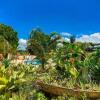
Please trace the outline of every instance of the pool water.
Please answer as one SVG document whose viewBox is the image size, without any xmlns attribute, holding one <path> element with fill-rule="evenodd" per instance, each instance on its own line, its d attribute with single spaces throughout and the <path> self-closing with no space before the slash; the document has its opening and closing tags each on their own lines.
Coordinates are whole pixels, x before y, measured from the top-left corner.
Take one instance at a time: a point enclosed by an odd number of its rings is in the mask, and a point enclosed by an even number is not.
<svg viewBox="0 0 100 100">
<path fill-rule="evenodd" d="M 33 59 L 35 60 L 25 60 L 24 63 L 26 64 L 39 65 L 41 64 L 41 61 L 37 59 Z"/>
</svg>

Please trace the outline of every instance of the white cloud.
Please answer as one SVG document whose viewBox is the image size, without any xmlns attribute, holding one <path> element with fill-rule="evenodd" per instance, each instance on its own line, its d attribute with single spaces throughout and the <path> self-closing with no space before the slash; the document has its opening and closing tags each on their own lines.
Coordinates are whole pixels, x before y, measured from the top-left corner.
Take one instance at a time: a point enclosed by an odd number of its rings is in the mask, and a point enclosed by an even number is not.
<svg viewBox="0 0 100 100">
<path fill-rule="evenodd" d="M 59 34 L 64 37 L 68 37 L 72 35 L 71 34 L 67 32 L 63 32 Z"/>
<path fill-rule="evenodd" d="M 66 37 L 63 39 L 67 42 L 71 41 L 70 40 L 70 39 Z"/>
<path fill-rule="evenodd" d="M 89 38 L 89 35 L 82 35 L 82 37 L 80 38 L 87 39 Z"/>
<path fill-rule="evenodd" d="M 19 44 L 18 49 L 23 50 L 25 50 L 27 45 L 27 40 L 23 39 L 19 39 Z"/>
<path fill-rule="evenodd" d="M 96 32 L 98 33 L 89 34 L 91 35 L 85 34 L 84 34 L 81 36 L 77 38 L 76 39 L 77 42 L 89 42 L 96 43 L 100 43 L 100 32 Z M 63 32 L 59 34 L 64 38 L 64 40 L 69 42 L 70 41 L 69 37 L 73 35 L 72 34 L 67 32 Z"/>
<path fill-rule="evenodd" d="M 67 32 L 63 32 L 59 34 L 63 37 L 64 41 L 69 42 L 70 41 L 69 37 L 73 35 L 72 34 Z"/>
<path fill-rule="evenodd" d="M 95 33 L 90 35 L 92 38 L 96 38 L 100 39 L 100 33 Z"/>
<path fill-rule="evenodd" d="M 100 43 L 100 33 L 98 32 L 99 33 L 95 33 L 88 35 L 84 34 L 81 36 L 77 38 L 76 39 L 77 42 L 87 42 Z M 19 39 L 19 44 L 18 49 L 22 50 L 26 50 L 25 49 L 27 46 L 27 40 L 25 39 Z M 70 41 L 69 37 L 73 34 L 71 34 L 67 32 L 63 32 L 61 33 L 60 33 L 62 37 L 63 37 L 61 41 L 65 41 L 64 40 L 69 42 Z"/>
<path fill-rule="evenodd" d="M 21 44 L 26 45 L 27 41 L 28 40 L 23 39 L 19 39 L 19 44 Z"/>
<path fill-rule="evenodd" d="M 81 37 L 77 38 L 76 37 L 76 41 L 81 42 L 89 42 L 96 43 L 100 43 L 100 33 L 94 33 L 90 35 L 82 35 Z"/>
</svg>

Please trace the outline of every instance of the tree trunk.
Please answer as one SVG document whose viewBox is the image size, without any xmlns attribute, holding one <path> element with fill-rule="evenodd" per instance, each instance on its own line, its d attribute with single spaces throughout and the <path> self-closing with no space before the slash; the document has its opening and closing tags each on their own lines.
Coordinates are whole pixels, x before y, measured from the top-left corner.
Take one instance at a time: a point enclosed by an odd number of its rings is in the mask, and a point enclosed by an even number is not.
<svg viewBox="0 0 100 100">
<path fill-rule="evenodd" d="M 44 67 L 45 63 L 45 58 L 42 58 L 41 62 L 42 64 L 42 68 L 45 69 Z"/>
</svg>

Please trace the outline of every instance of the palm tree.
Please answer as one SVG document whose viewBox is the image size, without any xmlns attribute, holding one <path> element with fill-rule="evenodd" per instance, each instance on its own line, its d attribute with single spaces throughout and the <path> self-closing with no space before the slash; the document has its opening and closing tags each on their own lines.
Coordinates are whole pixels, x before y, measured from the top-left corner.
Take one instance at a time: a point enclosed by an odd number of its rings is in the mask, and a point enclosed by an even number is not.
<svg viewBox="0 0 100 100">
<path fill-rule="evenodd" d="M 60 37 L 59 36 L 55 36 L 56 33 L 54 31 L 51 35 L 47 35 L 42 32 L 38 27 L 37 29 L 33 30 L 32 31 L 30 35 L 30 37 L 28 43 L 28 47 L 27 48 L 30 54 L 32 54 L 36 55 L 39 60 L 40 58 L 42 65 L 43 70 L 44 69 L 45 61 L 46 63 L 46 58 L 47 54 L 52 50 L 50 49 L 55 49 L 56 42 Z M 50 38 L 53 37 L 53 39 Z"/>
<path fill-rule="evenodd" d="M 71 36 L 70 39 L 70 43 L 74 43 L 75 41 L 75 36 Z"/>
</svg>

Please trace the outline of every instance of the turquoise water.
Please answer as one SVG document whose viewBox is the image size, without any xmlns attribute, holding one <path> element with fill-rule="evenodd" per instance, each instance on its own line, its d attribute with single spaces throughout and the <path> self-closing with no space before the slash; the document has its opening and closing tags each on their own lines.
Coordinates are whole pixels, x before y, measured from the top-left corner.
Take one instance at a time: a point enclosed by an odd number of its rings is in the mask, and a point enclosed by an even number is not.
<svg viewBox="0 0 100 100">
<path fill-rule="evenodd" d="M 24 63 L 26 64 L 39 65 L 41 64 L 41 61 L 37 59 L 33 59 L 35 60 L 25 60 Z"/>
</svg>

